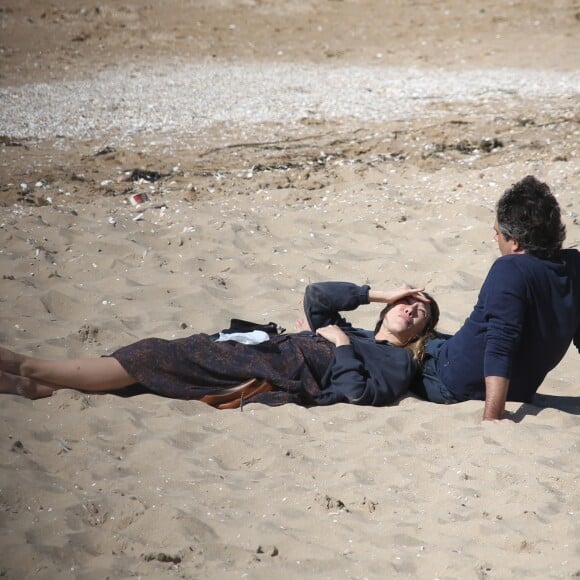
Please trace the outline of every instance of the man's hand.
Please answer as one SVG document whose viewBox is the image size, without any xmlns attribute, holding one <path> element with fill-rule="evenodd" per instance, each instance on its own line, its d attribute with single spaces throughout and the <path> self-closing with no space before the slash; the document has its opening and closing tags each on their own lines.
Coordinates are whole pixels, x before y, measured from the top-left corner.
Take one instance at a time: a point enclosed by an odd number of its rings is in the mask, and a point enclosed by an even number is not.
<svg viewBox="0 0 580 580">
<path fill-rule="evenodd" d="M 343 332 L 339 326 L 335 325 L 330 325 L 317 329 L 316 333 L 335 345 L 336 346 L 344 346 L 350 344 L 350 340 L 347 335 Z"/>
<path fill-rule="evenodd" d="M 486 396 L 483 417 L 483 421 L 497 421 L 504 419 L 505 406 L 509 385 L 509 380 L 503 377 L 495 376 L 489 376 L 485 378 L 486 388 Z"/>
</svg>

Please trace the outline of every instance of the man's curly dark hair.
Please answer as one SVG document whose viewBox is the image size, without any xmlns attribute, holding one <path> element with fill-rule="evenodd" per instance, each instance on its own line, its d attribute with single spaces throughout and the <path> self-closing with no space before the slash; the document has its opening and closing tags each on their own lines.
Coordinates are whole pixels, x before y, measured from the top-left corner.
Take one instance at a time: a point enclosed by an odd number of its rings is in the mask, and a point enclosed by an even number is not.
<svg viewBox="0 0 580 580">
<path fill-rule="evenodd" d="M 566 236 L 566 229 L 561 220 L 561 212 L 558 202 L 550 190 L 549 186 L 530 174 L 505 191 L 497 204 L 497 220 L 499 229 L 507 240 L 515 239 L 526 253 L 544 259 L 552 259 L 556 258 Z"/>
</svg>

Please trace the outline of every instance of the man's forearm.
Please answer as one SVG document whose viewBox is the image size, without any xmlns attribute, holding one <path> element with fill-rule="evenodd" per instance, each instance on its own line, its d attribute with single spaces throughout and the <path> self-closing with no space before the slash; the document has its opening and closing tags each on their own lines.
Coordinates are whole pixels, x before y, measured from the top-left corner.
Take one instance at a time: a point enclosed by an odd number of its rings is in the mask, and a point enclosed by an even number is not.
<svg viewBox="0 0 580 580">
<path fill-rule="evenodd" d="M 486 396 L 483 416 L 483 420 L 495 420 L 502 419 L 505 410 L 505 406 L 509 385 L 509 379 L 497 376 L 489 376 L 485 378 L 486 388 Z"/>
</svg>

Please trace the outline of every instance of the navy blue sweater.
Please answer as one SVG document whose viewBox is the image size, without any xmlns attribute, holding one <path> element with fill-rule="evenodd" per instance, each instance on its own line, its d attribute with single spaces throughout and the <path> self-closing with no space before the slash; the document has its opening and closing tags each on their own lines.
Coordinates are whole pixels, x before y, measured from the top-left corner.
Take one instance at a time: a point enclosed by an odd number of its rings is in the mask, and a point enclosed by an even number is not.
<svg viewBox="0 0 580 580">
<path fill-rule="evenodd" d="M 340 312 L 356 310 L 360 305 L 369 304 L 369 285 L 360 286 L 344 282 L 323 282 L 309 285 L 306 289 L 304 299 L 304 309 L 311 328 L 314 330 L 331 324 L 338 325 L 349 337 L 351 344 L 334 348 L 334 360 L 322 381 L 322 393 L 317 397 L 316 404 L 325 405 L 342 402 L 364 405 L 383 406 L 392 404 L 408 391 L 410 385 L 418 369 L 417 364 L 409 351 L 392 345 L 386 341 L 375 341 L 374 332 L 354 327 L 343 318 Z"/>
<path fill-rule="evenodd" d="M 558 261 L 543 260 L 526 254 L 513 254 L 500 257 L 492 266 L 483 285 L 475 308 L 460 330 L 442 346 L 438 362 L 438 370 L 441 380 L 459 400 L 485 399 L 485 376 L 498 376 L 510 379 L 508 401 L 530 401 L 549 371 L 560 362 L 573 341 L 580 352 L 580 253 L 575 250 L 563 250 Z"/>
</svg>

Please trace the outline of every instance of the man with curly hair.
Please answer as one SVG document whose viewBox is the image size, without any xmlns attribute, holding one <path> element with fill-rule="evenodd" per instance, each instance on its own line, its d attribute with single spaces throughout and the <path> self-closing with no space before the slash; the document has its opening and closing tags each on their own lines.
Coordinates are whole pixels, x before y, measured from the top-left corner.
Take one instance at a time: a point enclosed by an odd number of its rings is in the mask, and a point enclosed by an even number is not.
<svg viewBox="0 0 580 580">
<path fill-rule="evenodd" d="M 454 336 L 440 336 L 428 342 L 422 376 L 414 389 L 418 395 L 436 403 L 454 403 L 470 400 L 485 400 L 483 420 L 500 420 L 504 414 L 506 401 L 530 402 L 546 376 L 561 360 L 573 341 L 580 353 L 580 252 L 574 249 L 561 249 L 566 234 L 558 203 L 548 185 L 531 176 L 527 176 L 506 191 L 498 202 L 494 229 L 501 256 L 492 266 L 482 287 L 476 304 L 470 316 Z"/>
</svg>

